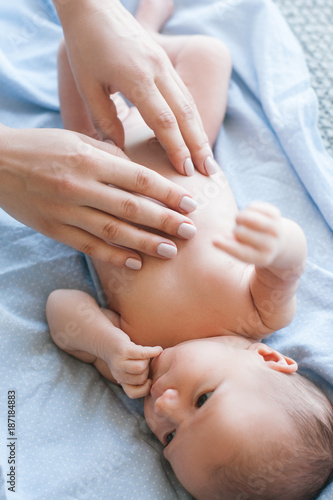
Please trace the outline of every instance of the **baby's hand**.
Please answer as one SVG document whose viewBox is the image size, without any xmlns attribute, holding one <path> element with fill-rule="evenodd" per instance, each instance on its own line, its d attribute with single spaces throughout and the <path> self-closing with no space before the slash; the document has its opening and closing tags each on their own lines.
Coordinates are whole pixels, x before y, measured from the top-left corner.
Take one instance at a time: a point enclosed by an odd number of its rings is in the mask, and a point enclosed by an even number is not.
<svg viewBox="0 0 333 500">
<path fill-rule="evenodd" d="M 239 212 L 236 217 L 236 225 L 233 234 L 221 237 L 217 240 L 213 244 L 220 249 L 241 260 L 248 263 L 263 267 L 267 267 L 271 265 L 279 254 L 283 245 L 284 233 L 281 221 L 281 214 L 277 208 L 267 203 L 261 202 L 255 202 L 250 205 L 244 210 Z"/>
<path fill-rule="evenodd" d="M 127 395 L 131 398 L 138 398 L 146 396 L 149 393 L 151 382 L 148 377 L 149 373 L 149 367 L 150 359 L 159 355 L 163 351 L 162 347 L 158 346 L 153 347 L 137 345 L 127 338 L 110 354 L 108 365 L 115 380 L 120 384 Z"/>
</svg>

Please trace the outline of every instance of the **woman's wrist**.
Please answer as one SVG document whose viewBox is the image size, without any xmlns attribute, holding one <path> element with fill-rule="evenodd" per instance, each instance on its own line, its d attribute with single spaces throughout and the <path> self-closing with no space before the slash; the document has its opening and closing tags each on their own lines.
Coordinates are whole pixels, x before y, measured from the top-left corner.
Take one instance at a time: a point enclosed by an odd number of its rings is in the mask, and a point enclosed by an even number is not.
<svg viewBox="0 0 333 500">
<path fill-rule="evenodd" d="M 62 25 L 65 32 L 67 25 L 70 24 L 73 19 L 77 20 L 82 14 L 85 18 L 87 14 L 92 13 L 105 9 L 112 10 L 116 11 L 123 8 L 119 0 L 52 0 L 57 12 Z"/>
<path fill-rule="evenodd" d="M 0 124 L 0 184 L 4 186 L 4 182 L 2 182 L 2 176 L 5 172 L 8 166 L 8 162 L 6 159 L 7 155 L 6 154 L 6 149 L 7 151 L 10 136 L 14 133 L 14 129 L 8 127 L 2 124 Z"/>
</svg>

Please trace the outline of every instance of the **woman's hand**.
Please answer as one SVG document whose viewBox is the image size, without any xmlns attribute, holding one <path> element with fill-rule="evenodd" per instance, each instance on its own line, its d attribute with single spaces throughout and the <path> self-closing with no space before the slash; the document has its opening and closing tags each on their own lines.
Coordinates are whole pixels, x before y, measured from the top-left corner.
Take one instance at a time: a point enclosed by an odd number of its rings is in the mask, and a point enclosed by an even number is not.
<svg viewBox="0 0 333 500">
<path fill-rule="evenodd" d="M 15 130 L 0 125 L 0 206 L 19 221 L 50 237 L 98 259 L 134 269 L 141 269 L 141 258 L 134 250 L 157 257 L 168 258 L 174 257 L 177 252 L 176 244 L 164 237 L 142 230 L 126 222 L 147 226 L 174 236 L 189 238 L 188 223 L 193 227 L 192 221 L 183 215 L 195 209 L 194 201 L 185 190 L 152 171 L 128 160 L 122 151 L 116 147 L 74 132 L 55 129 Z M 135 193 L 143 194 L 167 205 L 163 206 Z"/>
<path fill-rule="evenodd" d="M 194 101 L 163 50 L 117 0 L 53 0 L 58 12 L 64 31 L 69 58 L 78 89 L 89 111 L 94 126 L 103 139 L 113 139 L 119 147 L 123 147 L 124 137 L 122 125 L 117 116 L 116 109 L 109 97 L 113 93 L 119 91 L 138 108 L 145 121 L 154 132 L 159 141 L 165 149 L 171 162 L 179 173 L 190 175 L 194 172 L 193 162 L 197 169 L 204 174 L 214 173 L 215 164 L 210 146 Z"/>
</svg>

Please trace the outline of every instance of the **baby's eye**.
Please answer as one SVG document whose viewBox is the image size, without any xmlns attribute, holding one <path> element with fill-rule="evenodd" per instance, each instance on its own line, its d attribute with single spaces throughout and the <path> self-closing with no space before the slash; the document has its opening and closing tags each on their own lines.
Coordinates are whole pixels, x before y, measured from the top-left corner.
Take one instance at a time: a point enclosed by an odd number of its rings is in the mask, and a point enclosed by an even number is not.
<svg viewBox="0 0 333 500">
<path fill-rule="evenodd" d="M 197 402 L 197 407 L 199 408 L 204 405 L 205 402 L 210 398 L 214 391 L 213 391 L 202 394 L 198 399 Z"/>
<path fill-rule="evenodd" d="M 166 435 L 165 439 L 166 443 L 166 446 L 171 442 L 175 435 L 176 431 L 174 431 Z"/>
</svg>

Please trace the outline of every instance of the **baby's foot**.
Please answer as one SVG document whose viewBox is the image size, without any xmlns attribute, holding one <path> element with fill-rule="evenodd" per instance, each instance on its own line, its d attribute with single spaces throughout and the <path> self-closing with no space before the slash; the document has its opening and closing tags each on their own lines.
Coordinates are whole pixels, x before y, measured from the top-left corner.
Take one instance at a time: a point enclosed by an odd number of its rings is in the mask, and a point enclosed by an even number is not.
<svg viewBox="0 0 333 500">
<path fill-rule="evenodd" d="M 138 7 L 136 14 L 136 18 L 145 29 L 149 31 L 159 32 L 159 31 L 167 20 L 171 17 L 174 9 L 174 4 L 173 0 L 141 0 Z"/>
</svg>

